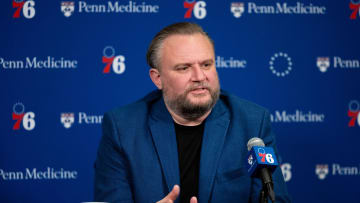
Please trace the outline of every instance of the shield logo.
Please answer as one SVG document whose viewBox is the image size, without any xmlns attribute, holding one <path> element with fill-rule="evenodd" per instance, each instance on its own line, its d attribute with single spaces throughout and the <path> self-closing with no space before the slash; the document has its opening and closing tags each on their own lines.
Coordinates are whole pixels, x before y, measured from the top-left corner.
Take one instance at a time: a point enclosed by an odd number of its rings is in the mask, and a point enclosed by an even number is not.
<svg viewBox="0 0 360 203">
<path fill-rule="evenodd" d="M 233 2 L 235 3 L 231 3 L 231 12 L 233 13 L 234 17 L 239 18 L 240 18 L 244 11 L 244 3 L 240 2 Z"/>
<path fill-rule="evenodd" d="M 61 10 L 64 14 L 65 17 L 70 17 L 74 11 L 75 8 L 74 3 L 74 2 L 67 1 L 63 1 L 62 3 L 61 1 Z"/>
<path fill-rule="evenodd" d="M 61 122 L 64 126 L 64 127 L 68 129 L 69 128 L 70 128 L 72 124 L 73 124 L 75 119 L 74 118 L 74 113 L 62 113 L 61 116 Z"/>
<path fill-rule="evenodd" d="M 330 61 L 329 57 L 318 57 L 317 60 L 317 66 L 321 72 L 326 72 L 329 67 L 330 67 Z"/>
<path fill-rule="evenodd" d="M 327 174 L 329 173 L 329 169 L 327 164 L 318 164 L 317 166 L 316 164 L 316 169 L 315 171 L 318 176 L 319 179 L 321 180 L 325 179 Z"/>
</svg>

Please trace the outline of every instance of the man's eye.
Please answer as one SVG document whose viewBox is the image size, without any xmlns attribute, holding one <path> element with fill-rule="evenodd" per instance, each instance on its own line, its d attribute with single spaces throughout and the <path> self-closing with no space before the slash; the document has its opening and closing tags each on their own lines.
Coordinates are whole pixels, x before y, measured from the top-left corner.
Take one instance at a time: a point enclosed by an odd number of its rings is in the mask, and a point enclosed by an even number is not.
<svg viewBox="0 0 360 203">
<path fill-rule="evenodd" d="M 182 71 L 189 69 L 188 68 L 188 66 L 185 66 L 177 68 L 177 70 Z"/>
<path fill-rule="evenodd" d="M 203 66 L 206 68 L 210 68 L 212 64 L 210 63 L 205 63 Z"/>
</svg>

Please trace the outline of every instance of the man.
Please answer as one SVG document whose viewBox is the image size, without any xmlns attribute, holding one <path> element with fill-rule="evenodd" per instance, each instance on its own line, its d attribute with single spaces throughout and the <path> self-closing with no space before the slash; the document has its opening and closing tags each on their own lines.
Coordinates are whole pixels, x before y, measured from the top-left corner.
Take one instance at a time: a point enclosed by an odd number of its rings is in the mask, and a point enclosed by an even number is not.
<svg viewBox="0 0 360 203">
<path fill-rule="evenodd" d="M 148 49 L 147 60 L 151 68 L 149 72 L 151 79 L 159 90 L 151 93 L 144 98 L 135 103 L 116 109 L 105 114 L 103 122 L 103 136 L 99 146 L 97 159 L 95 163 L 95 200 L 111 202 L 189 202 L 193 203 L 218 202 L 259 202 L 258 198 L 261 188 L 261 181 L 247 175 L 245 163 L 247 152 L 247 141 L 253 137 L 259 137 L 264 140 L 265 144 L 272 147 L 276 150 L 274 136 L 270 128 L 269 113 L 261 107 L 236 97 L 220 90 L 219 81 L 215 65 L 215 57 L 213 40 L 197 24 L 189 23 L 178 23 L 169 26 L 160 31 L 153 39 Z M 285 184 L 279 167 L 273 175 L 276 198 L 277 202 L 289 202 Z"/>
</svg>

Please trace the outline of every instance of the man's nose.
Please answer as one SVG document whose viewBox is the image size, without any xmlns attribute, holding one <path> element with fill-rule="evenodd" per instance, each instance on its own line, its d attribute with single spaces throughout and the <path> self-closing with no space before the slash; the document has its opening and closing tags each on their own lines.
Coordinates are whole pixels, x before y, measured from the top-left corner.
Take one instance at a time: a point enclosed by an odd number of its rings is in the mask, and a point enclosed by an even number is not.
<svg viewBox="0 0 360 203">
<path fill-rule="evenodd" d="M 203 69 L 202 69 L 200 65 L 197 64 L 193 66 L 192 69 L 192 81 L 201 81 L 205 80 L 206 76 Z"/>
</svg>

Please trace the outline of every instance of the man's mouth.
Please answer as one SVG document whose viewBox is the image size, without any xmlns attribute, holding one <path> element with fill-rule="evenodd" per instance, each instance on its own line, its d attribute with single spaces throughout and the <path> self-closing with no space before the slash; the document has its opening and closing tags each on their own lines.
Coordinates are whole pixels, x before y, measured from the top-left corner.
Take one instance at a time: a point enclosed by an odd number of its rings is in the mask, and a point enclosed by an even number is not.
<svg viewBox="0 0 360 203">
<path fill-rule="evenodd" d="M 192 88 L 190 91 L 191 93 L 196 94 L 203 94 L 207 92 L 208 92 L 208 88 L 206 87 L 195 87 L 197 88 Z"/>
</svg>

